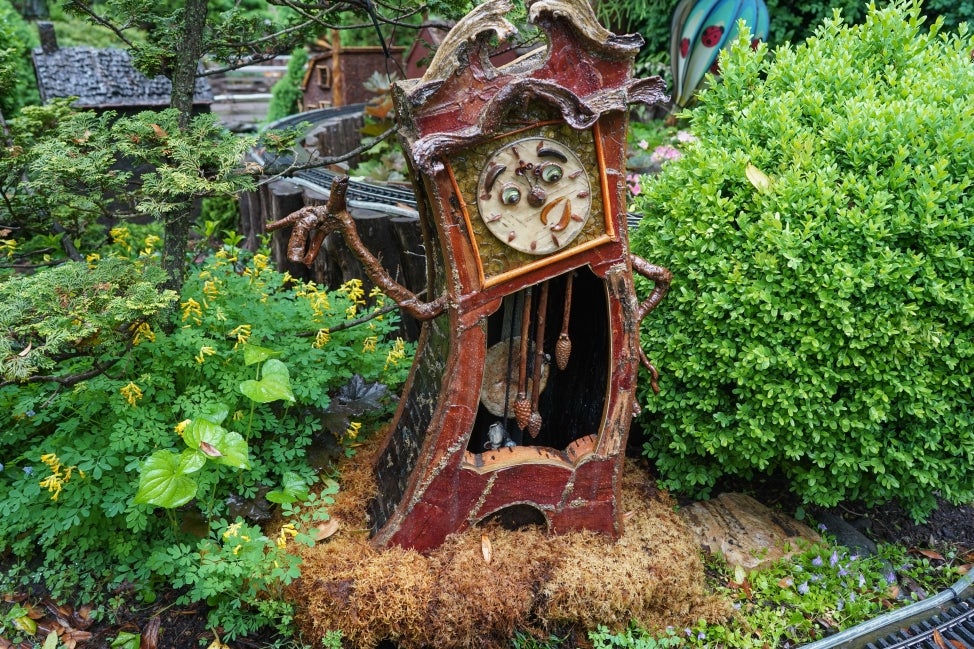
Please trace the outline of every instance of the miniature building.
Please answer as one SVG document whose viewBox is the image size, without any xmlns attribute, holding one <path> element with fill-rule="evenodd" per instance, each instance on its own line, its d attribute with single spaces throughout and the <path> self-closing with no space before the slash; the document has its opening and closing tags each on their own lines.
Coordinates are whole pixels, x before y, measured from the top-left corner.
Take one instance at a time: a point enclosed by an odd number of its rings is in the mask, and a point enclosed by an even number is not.
<svg viewBox="0 0 974 649">
<path fill-rule="evenodd" d="M 398 47 L 389 49 L 394 60 L 388 61 L 382 47 L 343 47 L 338 52 L 336 61 L 335 50 L 331 48 L 310 55 L 302 85 L 302 111 L 367 102 L 374 95 L 363 86 L 374 72 L 397 74 L 401 68 L 401 61 L 404 48 Z"/>
<path fill-rule="evenodd" d="M 133 67 L 129 53 L 125 50 L 112 48 L 72 47 L 58 48 L 52 23 L 40 22 L 38 26 L 42 45 L 33 51 L 32 56 L 41 100 L 45 104 L 56 98 L 78 97 L 73 106 L 80 109 L 113 110 L 123 113 L 132 113 L 147 109 L 168 107 L 171 101 L 171 81 L 162 75 L 150 79 Z M 194 99 L 194 111 L 208 112 L 213 96 L 209 83 L 205 78 L 197 78 Z"/>
<path fill-rule="evenodd" d="M 440 22 L 430 22 L 418 31 L 413 43 L 405 58 L 405 64 L 406 78 L 412 79 L 422 77 L 428 67 L 434 53 L 452 27 L 452 23 Z"/>
</svg>

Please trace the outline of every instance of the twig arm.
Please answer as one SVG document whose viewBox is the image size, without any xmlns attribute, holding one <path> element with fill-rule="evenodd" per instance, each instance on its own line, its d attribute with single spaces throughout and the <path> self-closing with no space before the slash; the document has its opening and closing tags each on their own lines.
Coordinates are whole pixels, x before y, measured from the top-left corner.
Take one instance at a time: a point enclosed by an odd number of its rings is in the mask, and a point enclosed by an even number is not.
<svg viewBox="0 0 974 649">
<path fill-rule="evenodd" d="M 310 266 L 319 251 L 325 236 L 335 231 L 341 234 L 349 248 L 362 265 L 369 278 L 402 309 L 418 321 L 430 320 L 441 314 L 446 306 L 446 296 L 441 296 L 431 302 L 423 302 L 417 295 L 395 280 L 382 266 L 381 262 L 363 243 L 358 235 L 355 223 L 347 209 L 346 196 L 349 179 L 345 176 L 334 180 L 328 202 L 325 206 L 305 207 L 280 220 L 267 225 L 266 230 L 270 232 L 292 224 L 293 228 L 287 247 L 289 259 Z"/>
</svg>

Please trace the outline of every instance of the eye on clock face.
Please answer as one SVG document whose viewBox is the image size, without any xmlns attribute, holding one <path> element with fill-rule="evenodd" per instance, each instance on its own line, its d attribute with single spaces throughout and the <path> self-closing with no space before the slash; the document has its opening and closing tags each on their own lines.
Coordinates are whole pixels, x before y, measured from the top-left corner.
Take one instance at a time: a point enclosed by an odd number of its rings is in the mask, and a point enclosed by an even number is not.
<svg viewBox="0 0 974 649">
<path fill-rule="evenodd" d="M 591 211 L 591 190 L 588 174 L 577 156 L 565 145 L 553 139 L 537 136 L 506 143 L 490 156 L 479 177 L 477 203 L 481 217 L 489 231 L 501 241 L 512 248 L 528 254 L 543 255 L 563 249 L 575 239 L 585 226 Z"/>
</svg>

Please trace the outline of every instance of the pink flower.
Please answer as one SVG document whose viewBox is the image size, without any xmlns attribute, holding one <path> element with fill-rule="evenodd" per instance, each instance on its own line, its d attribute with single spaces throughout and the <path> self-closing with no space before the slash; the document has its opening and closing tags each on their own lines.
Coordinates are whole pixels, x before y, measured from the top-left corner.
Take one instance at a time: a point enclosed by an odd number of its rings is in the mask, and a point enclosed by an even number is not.
<svg viewBox="0 0 974 649">
<path fill-rule="evenodd" d="M 677 132 L 676 137 L 676 141 L 683 143 L 690 143 L 694 142 L 698 139 L 688 131 L 681 130 Z"/>
<path fill-rule="evenodd" d="M 627 174 L 626 178 L 627 184 L 629 191 L 633 196 L 638 196 L 641 192 L 640 177 L 636 174 Z"/>
<path fill-rule="evenodd" d="M 673 147 L 668 145 L 660 145 L 655 149 L 651 155 L 651 159 L 654 163 L 661 164 L 668 161 L 678 159 L 683 156 L 680 151 Z"/>
</svg>

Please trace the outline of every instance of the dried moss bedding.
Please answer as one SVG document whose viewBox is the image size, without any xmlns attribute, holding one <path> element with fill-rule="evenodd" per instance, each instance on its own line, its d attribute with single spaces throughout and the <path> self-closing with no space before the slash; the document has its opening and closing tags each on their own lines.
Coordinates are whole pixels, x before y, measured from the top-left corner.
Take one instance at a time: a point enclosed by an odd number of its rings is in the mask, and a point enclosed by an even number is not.
<svg viewBox="0 0 974 649">
<path fill-rule="evenodd" d="M 624 534 L 615 544 L 592 532 L 552 536 L 539 529 L 512 531 L 496 526 L 478 527 L 453 536 L 428 556 L 395 547 L 377 550 L 369 543 L 364 506 L 375 487 L 371 480 L 370 462 L 360 454 L 343 471 L 343 490 L 330 513 L 340 524 L 340 532 L 304 552 L 303 577 L 292 585 L 290 595 L 297 607 L 299 623 L 306 641 L 319 641 L 328 631 L 339 630 L 353 647 L 371 648 L 388 639 L 401 648 L 507 647 L 516 629 L 546 635 L 571 628 L 581 633 L 602 624 L 618 630 L 634 618 L 649 629 L 690 626 L 701 618 L 715 622 L 728 616 L 728 604 L 706 592 L 700 551 L 667 495 L 656 491 L 645 471 L 632 462 L 625 467 L 622 494 L 626 521 Z"/>
</svg>

